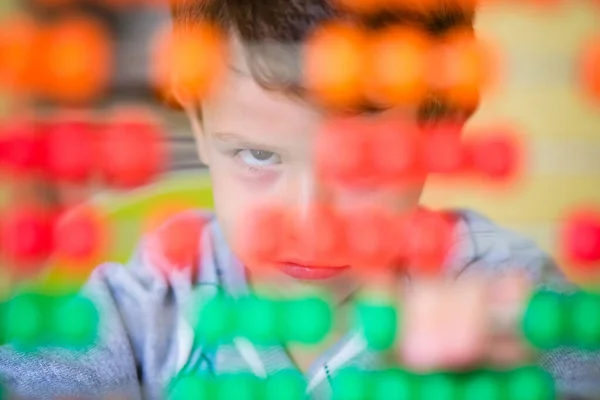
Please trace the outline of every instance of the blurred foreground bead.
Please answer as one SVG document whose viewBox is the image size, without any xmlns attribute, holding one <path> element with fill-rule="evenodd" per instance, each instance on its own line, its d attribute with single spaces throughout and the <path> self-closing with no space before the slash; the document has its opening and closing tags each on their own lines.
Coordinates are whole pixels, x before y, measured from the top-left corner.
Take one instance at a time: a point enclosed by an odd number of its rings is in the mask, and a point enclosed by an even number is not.
<svg viewBox="0 0 600 400">
<path fill-rule="evenodd" d="M 55 226 L 54 232 L 55 242 L 54 255 L 59 263 L 67 268 L 69 272 L 77 273 L 79 269 L 87 271 L 97 265 L 105 254 L 110 238 L 110 233 L 107 228 L 106 223 L 99 211 L 90 206 L 80 206 L 65 213 L 58 220 Z"/>
<path fill-rule="evenodd" d="M 98 311 L 90 299 L 77 295 L 75 296 L 69 296 L 63 299 L 59 299 L 54 305 L 53 322 L 53 333 L 56 337 L 53 341 L 55 344 L 64 348 L 79 349 L 83 349 L 90 346 L 95 343 L 98 335 L 99 315 Z"/>
<path fill-rule="evenodd" d="M 357 26 L 340 22 L 331 23 L 318 27 L 307 40 L 304 53 L 304 84 L 315 99 L 326 107 L 337 109 L 346 109 L 354 107 L 360 103 L 362 98 L 362 82 L 364 78 L 364 59 L 367 46 L 367 38 L 364 32 Z"/>
<path fill-rule="evenodd" d="M 445 373 L 432 373 L 418 378 L 419 384 L 418 398 L 430 400 L 460 400 L 460 381 L 456 379 L 453 375 Z"/>
<path fill-rule="evenodd" d="M 564 296 L 554 292 L 548 291 L 539 291 L 534 294 L 530 300 L 523 318 L 522 325 L 523 331 L 528 341 L 539 349 L 550 349 L 555 348 L 564 343 L 567 336 L 568 324 L 567 318 L 568 318 L 566 305 Z"/>
<path fill-rule="evenodd" d="M 574 210 L 568 214 L 562 223 L 560 242 L 561 255 L 565 258 L 568 267 L 573 267 L 575 273 L 582 273 L 586 274 L 600 272 L 600 210 L 590 207 L 585 209 L 578 209 Z"/>
<path fill-rule="evenodd" d="M 580 349 L 595 350 L 600 350 L 600 295 L 596 294 L 579 292 L 570 297 L 568 314 L 570 329 L 570 344 Z"/>
<path fill-rule="evenodd" d="M 82 118 L 66 116 L 42 124 L 45 155 L 45 174 L 49 180 L 54 181 L 78 184 L 84 184 L 88 182 L 95 172 L 97 164 L 97 142 L 96 129 L 92 123 Z"/>
<path fill-rule="evenodd" d="M 556 390 L 552 378 L 549 373 L 537 366 L 528 366 L 509 372 L 507 382 L 507 398 L 513 400 L 554 400 L 556 397 Z"/>
<path fill-rule="evenodd" d="M 226 69 L 226 45 L 225 36 L 215 25 L 204 22 L 174 29 L 170 25 L 156 37 L 152 55 L 152 78 L 156 88 L 161 95 L 182 104 L 199 101 L 208 95 L 220 80 Z"/>
<path fill-rule="evenodd" d="M 288 341 L 307 344 L 316 344 L 324 339 L 333 325 L 333 311 L 330 305 L 324 299 L 309 297 L 308 298 L 294 299 L 282 302 L 285 311 L 282 313 L 283 319 L 281 326 L 281 337 Z"/>
<path fill-rule="evenodd" d="M 419 209 L 406 216 L 403 222 L 403 227 L 404 231 L 402 236 L 404 244 L 404 255 L 412 272 L 419 276 L 435 276 L 441 273 L 453 239 L 455 226 L 453 218 L 449 215 L 441 212 L 437 212 L 424 209 Z"/>
<path fill-rule="evenodd" d="M 379 372 L 376 378 L 372 398 L 374 400 L 403 399 L 417 399 L 416 394 L 418 387 L 416 380 L 416 377 L 405 371 L 394 368 Z"/>
<path fill-rule="evenodd" d="M 492 75 L 495 68 L 489 46 L 476 39 L 470 30 L 456 30 L 446 35 L 445 40 L 440 42 L 433 51 L 434 56 L 429 66 L 430 70 L 429 75 L 432 87 L 442 92 L 449 102 L 458 108 L 475 109 L 479 101 L 480 93 L 489 86 L 493 79 Z"/>
<path fill-rule="evenodd" d="M 595 36 L 586 43 L 580 61 L 580 78 L 583 89 L 592 101 L 600 104 L 600 36 Z"/>
<path fill-rule="evenodd" d="M 423 163 L 427 172 L 437 174 L 443 174 L 446 176 L 454 176 L 464 172 L 465 162 L 464 152 L 461 137 L 461 126 L 448 122 L 442 122 L 425 130 L 424 138 L 422 147 L 423 159 Z"/>
<path fill-rule="evenodd" d="M 326 266 L 339 265 L 348 259 L 346 245 L 344 237 L 341 233 L 345 231 L 344 221 L 337 213 L 334 208 L 324 205 L 316 205 L 311 208 L 303 215 L 296 215 L 293 219 L 293 232 L 292 236 L 296 242 L 296 251 L 313 264 Z"/>
<path fill-rule="evenodd" d="M 11 178 L 19 178 L 27 174 L 39 172 L 44 163 L 45 156 L 44 151 L 44 147 L 37 124 L 33 121 L 25 118 L 6 121 L 0 127 L 1 132 L 0 137 L 2 144 L 2 152 L 0 160 L 0 164 Z"/>
<path fill-rule="evenodd" d="M 54 101 L 79 104 L 92 102 L 98 99 L 107 89 L 111 78 L 113 63 L 112 56 L 113 52 L 111 39 L 107 30 L 100 22 L 90 18 L 78 17 L 68 17 L 53 23 L 43 31 L 43 44 L 40 56 L 40 61 L 44 67 L 41 77 L 41 92 Z"/>
<path fill-rule="evenodd" d="M 254 400 L 258 398 L 259 382 L 257 377 L 253 375 L 244 373 L 238 373 L 236 374 L 229 374 L 219 376 L 215 383 L 216 389 L 216 396 L 209 398 L 212 400 L 230 400 L 234 399 L 239 400 Z M 201 400 L 208 397 L 199 397 Z"/>
<path fill-rule="evenodd" d="M 11 94 L 31 94 L 34 88 L 38 74 L 43 66 L 36 62 L 35 58 L 40 49 L 39 43 L 40 31 L 33 20 L 26 16 L 18 16 L 8 19 L 4 19 L 0 25 L 0 90 L 6 91 Z"/>
<path fill-rule="evenodd" d="M 285 236 L 289 234 L 290 226 L 289 214 L 288 216 L 283 209 L 273 206 L 265 206 L 256 209 L 245 217 L 240 223 L 234 245 L 241 259 L 245 264 L 254 266 L 259 272 L 268 273 L 267 267 L 280 257 L 285 244 Z"/>
<path fill-rule="evenodd" d="M 366 97 L 373 102 L 384 106 L 399 105 L 412 105 L 420 103 L 427 93 L 427 84 L 426 67 L 431 46 L 427 38 L 416 30 L 408 29 L 404 27 L 395 26 L 376 33 L 368 45 L 369 57 L 367 61 L 367 72 L 364 73 Z"/>
<path fill-rule="evenodd" d="M 34 206 L 17 206 L 4 212 L 0 224 L 0 242 L 2 246 L 2 254 L 6 262 L 14 267 L 13 274 L 24 276 L 34 274 L 41 268 L 50 255 L 54 245 L 53 230 L 54 218 L 44 209 Z"/>
<path fill-rule="evenodd" d="M 396 338 L 398 327 L 400 323 L 398 316 L 398 312 L 394 305 L 367 299 L 358 302 L 356 305 L 355 314 L 356 324 L 361 330 L 369 348 L 377 351 L 386 350 L 392 347 Z"/>
<path fill-rule="evenodd" d="M 464 377 L 462 391 L 463 391 L 462 400 L 479 400 L 483 399 L 490 400 L 505 400 L 505 384 L 500 374 L 490 371 L 476 371 L 476 372 L 468 374 Z"/>
<path fill-rule="evenodd" d="M 109 120 L 103 128 L 100 139 L 101 143 L 100 152 L 100 171 L 105 183 L 121 188 L 132 188 L 149 183 L 165 169 L 167 153 L 161 125 L 149 113 L 140 110 L 122 109 L 115 113 Z"/>
<path fill-rule="evenodd" d="M 198 317 L 198 323 L 195 330 L 200 338 L 210 344 L 215 344 L 219 341 L 231 337 L 235 327 L 235 309 L 231 299 L 226 296 L 218 294 L 201 305 Z"/>
<path fill-rule="evenodd" d="M 398 253 L 398 244 L 400 232 L 397 228 L 396 220 L 392 214 L 387 213 L 383 210 L 371 208 L 358 211 L 347 216 L 347 228 L 344 234 L 346 238 L 350 258 L 354 266 L 358 268 L 358 273 L 366 278 L 372 274 L 377 269 L 391 267 Z"/>
<path fill-rule="evenodd" d="M 47 319 L 52 306 L 40 295 L 34 294 L 19 294 L 10 300 L 6 307 L 5 319 L 2 324 L 4 329 L 6 329 L 6 336 L 7 340 L 14 344 L 19 348 L 23 350 L 31 350 L 40 344 L 42 340 L 42 336 L 47 334 L 50 328 Z"/>
<path fill-rule="evenodd" d="M 306 384 L 303 376 L 298 371 L 290 370 L 284 370 L 269 376 L 265 384 L 264 400 L 303 400 L 305 397 Z"/>
<path fill-rule="evenodd" d="M 469 167 L 472 172 L 488 180 L 498 182 L 511 182 L 517 178 L 522 166 L 523 149 L 513 133 L 504 129 L 499 129 L 493 131 L 485 136 L 472 139 L 467 146 L 467 155 Z"/>
<path fill-rule="evenodd" d="M 372 375 L 368 372 L 355 369 L 345 369 L 338 372 L 331 381 L 332 391 L 333 391 L 332 400 L 360 400 L 369 399 L 372 392 L 372 386 L 373 382 Z"/>
<path fill-rule="evenodd" d="M 236 305 L 237 325 L 237 331 L 241 336 L 245 337 L 253 343 L 258 344 L 272 344 L 276 342 L 278 338 L 279 325 L 281 321 L 282 317 L 281 311 L 284 311 L 274 301 L 253 296 L 248 296 L 239 300 Z"/>
<path fill-rule="evenodd" d="M 214 382 L 212 382 L 208 379 L 198 376 L 187 376 L 176 378 L 176 381 L 171 388 L 170 392 L 167 397 L 170 400 L 187 400 L 192 399 L 205 400 L 214 400 Z"/>
</svg>

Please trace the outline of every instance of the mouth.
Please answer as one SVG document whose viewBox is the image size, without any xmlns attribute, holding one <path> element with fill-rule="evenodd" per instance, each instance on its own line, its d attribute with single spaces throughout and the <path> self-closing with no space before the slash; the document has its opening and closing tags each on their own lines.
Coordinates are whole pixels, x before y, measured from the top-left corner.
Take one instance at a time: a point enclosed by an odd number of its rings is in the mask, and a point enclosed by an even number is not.
<svg viewBox="0 0 600 400">
<path fill-rule="evenodd" d="M 348 270 L 351 266 L 321 266 L 307 265 L 294 262 L 278 262 L 277 266 L 282 272 L 291 277 L 298 280 L 310 280 L 308 281 L 324 280 L 332 278 L 341 274 Z"/>
</svg>

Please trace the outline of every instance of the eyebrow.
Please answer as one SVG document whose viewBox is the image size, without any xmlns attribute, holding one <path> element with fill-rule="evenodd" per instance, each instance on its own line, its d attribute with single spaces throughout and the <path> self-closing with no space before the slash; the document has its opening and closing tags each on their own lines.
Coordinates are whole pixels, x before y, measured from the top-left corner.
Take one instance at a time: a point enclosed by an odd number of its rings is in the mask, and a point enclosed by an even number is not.
<svg viewBox="0 0 600 400">
<path fill-rule="evenodd" d="M 254 148 L 263 149 L 275 152 L 282 152 L 285 150 L 283 148 L 269 144 L 265 142 L 258 141 L 243 135 L 237 133 L 229 132 L 216 132 L 211 135 L 218 141 L 229 144 L 234 144 L 238 147 L 256 149 Z"/>
</svg>

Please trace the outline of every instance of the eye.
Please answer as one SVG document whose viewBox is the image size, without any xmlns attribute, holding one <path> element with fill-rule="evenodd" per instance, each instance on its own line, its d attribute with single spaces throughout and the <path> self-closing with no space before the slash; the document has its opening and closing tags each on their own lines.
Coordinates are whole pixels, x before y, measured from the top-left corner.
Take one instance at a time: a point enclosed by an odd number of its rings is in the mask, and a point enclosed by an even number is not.
<svg viewBox="0 0 600 400">
<path fill-rule="evenodd" d="M 239 157 L 243 163 L 249 166 L 256 167 L 263 167 L 277 164 L 281 163 L 280 157 L 277 153 L 261 150 L 250 149 L 246 149 L 238 152 Z"/>
</svg>

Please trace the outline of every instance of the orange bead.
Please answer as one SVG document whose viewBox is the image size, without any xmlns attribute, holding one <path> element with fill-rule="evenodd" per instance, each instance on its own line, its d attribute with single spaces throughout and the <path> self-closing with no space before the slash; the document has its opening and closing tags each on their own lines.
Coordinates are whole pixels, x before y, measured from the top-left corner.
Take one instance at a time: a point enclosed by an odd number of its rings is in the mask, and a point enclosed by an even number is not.
<svg viewBox="0 0 600 400">
<path fill-rule="evenodd" d="M 581 57 L 581 66 L 580 75 L 581 83 L 585 92 L 590 98 L 591 100 L 600 104 L 600 36 L 596 36 L 587 43 Z"/>
<path fill-rule="evenodd" d="M 28 92 L 32 90 L 36 80 L 36 65 L 34 57 L 39 50 L 39 30 L 32 20 L 25 17 L 19 17 L 7 20 L 0 25 L 0 89 L 12 92 Z"/>
<path fill-rule="evenodd" d="M 436 45 L 429 66 L 429 81 L 433 88 L 442 91 L 453 104 L 466 108 L 474 108 L 478 103 L 481 92 L 489 88 L 493 81 L 497 71 L 497 60 L 493 54 L 490 46 L 474 38 L 472 32 L 464 30 L 459 30 L 447 35 L 442 44 Z"/>
<path fill-rule="evenodd" d="M 152 77 L 155 87 L 160 95 L 171 100 L 175 99 L 179 103 L 199 100 L 208 95 L 214 87 L 226 69 L 225 58 L 226 52 L 225 37 L 219 29 L 207 23 L 199 23 L 186 30 L 182 29 L 173 31 L 170 26 L 156 37 L 152 54 Z"/>
<path fill-rule="evenodd" d="M 362 101 L 362 84 L 365 72 L 365 52 L 367 48 L 367 38 L 364 32 L 357 27 L 349 24 L 339 23 L 331 23 L 317 28 L 308 39 L 305 47 L 304 82 L 311 95 L 318 103 L 331 108 L 352 108 Z"/>
<path fill-rule="evenodd" d="M 82 17 L 69 17 L 53 24 L 45 30 L 43 40 L 44 46 L 41 58 L 42 93 L 54 101 L 70 103 L 84 103 L 97 100 L 108 87 L 112 69 L 112 47 L 109 35 L 103 25 L 93 19 Z"/>
<path fill-rule="evenodd" d="M 340 8 L 354 12 L 358 13 L 367 14 L 377 11 L 381 6 L 390 2 L 385 0 L 335 0 L 335 2 Z"/>
<path fill-rule="evenodd" d="M 364 75 L 365 81 L 365 90 L 367 98 L 375 103 L 386 105 L 411 105 L 418 104 L 423 98 L 427 91 L 426 66 L 430 48 L 430 43 L 424 35 L 415 30 L 395 26 L 375 35 L 370 43 L 367 71 Z"/>
</svg>

